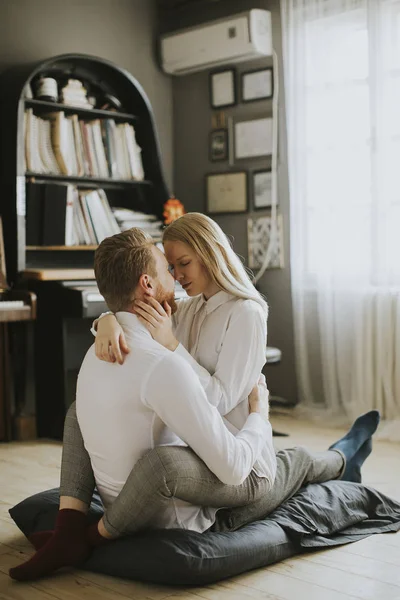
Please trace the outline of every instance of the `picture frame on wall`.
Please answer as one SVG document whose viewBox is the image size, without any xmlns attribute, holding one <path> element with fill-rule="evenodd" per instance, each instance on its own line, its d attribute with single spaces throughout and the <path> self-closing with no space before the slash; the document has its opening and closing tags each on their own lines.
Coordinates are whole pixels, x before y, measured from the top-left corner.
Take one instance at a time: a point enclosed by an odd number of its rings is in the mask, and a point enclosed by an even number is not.
<svg viewBox="0 0 400 600">
<path fill-rule="evenodd" d="M 241 78 L 241 98 L 243 103 L 267 99 L 271 99 L 273 96 L 273 69 L 270 67 L 266 68 L 253 70 L 242 73 Z"/>
<path fill-rule="evenodd" d="M 250 120 L 237 122 L 235 124 L 235 159 L 241 159 L 272 155 L 273 147 L 273 122 L 272 118 L 258 118 Z"/>
<path fill-rule="evenodd" d="M 228 130 L 223 128 L 217 129 L 210 132 L 209 141 L 209 155 L 210 161 L 214 162 L 219 161 L 223 161 L 228 159 Z"/>
<path fill-rule="evenodd" d="M 215 109 L 223 108 L 235 105 L 237 101 L 236 94 L 236 70 L 232 68 L 216 71 L 210 73 L 210 99 L 211 107 Z"/>
<path fill-rule="evenodd" d="M 261 169 L 253 172 L 252 177 L 253 203 L 254 209 L 267 209 L 272 207 L 272 171 L 269 169 Z"/>
<path fill-rule="evenodd" d="M 206 175 L 206 213 L 210 215 L 233 213 L 244 213 L 248 211 L 248 192 L 247 171 L 236 172 L 214 173 Z"/>
</svg>

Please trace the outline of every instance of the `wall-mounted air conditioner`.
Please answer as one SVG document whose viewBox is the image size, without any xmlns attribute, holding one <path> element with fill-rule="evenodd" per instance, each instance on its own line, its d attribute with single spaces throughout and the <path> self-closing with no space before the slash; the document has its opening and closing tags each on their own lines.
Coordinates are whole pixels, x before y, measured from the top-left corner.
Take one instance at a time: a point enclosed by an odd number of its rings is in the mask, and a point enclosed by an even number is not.
<svg viewBox="0 0 400 600">
<path fill-rule="evenodd" d="M 161 41 L 161 51 L 162 65 L 165 72 L 174 75 L 182 75 L 227 64 L 250 60 L 264 56 L 272 56 L 272 44 L 271 15 L 269 11 L 257 9 L 252 10 L 216 21 L 209 22 L 201 25 L 162 36 Z"/>
</svg>

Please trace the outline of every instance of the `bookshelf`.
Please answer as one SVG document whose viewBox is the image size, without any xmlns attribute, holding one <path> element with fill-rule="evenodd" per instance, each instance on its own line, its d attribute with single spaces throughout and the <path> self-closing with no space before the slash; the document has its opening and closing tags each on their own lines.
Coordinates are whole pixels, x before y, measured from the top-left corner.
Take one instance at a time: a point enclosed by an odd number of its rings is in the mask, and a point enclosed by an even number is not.
<svg viewBox="0 0 400 600">
<path fill-rule="evenodd" d="M 91 320 L 105 310 L 105 303 L 97 291 L 93 268 L 94 253 L 97 245 L 86 240 L 84 245 L 74 238 L 73 243 L 46 242 L 44 234 L 38 243 L 34 242 L 28 216 L 41 213 L 32 209 L 49 200 L 38 192 L 40 202 L 34 204 L 36 189 L 52 190 L 49 199 L 58 199 L 61 187 L 78 192 L 78 201 L 87 194 L 105 192 L 109 206 L 152 214 L 162 221 L 164 204 L 170 197 L 163 171 L 158 136 L 151 105 L 141 85 L 129 72 L 100 58 L 79 54 L 65 54 L 30 64 L 16 66 L 0 75 L 0 180 L 1 184 L 0 213 L 3 219 L 8 278 L 15 288 L 22 286 L 36 294 L 38 312 L 33 335 L 37 432 L 40 437 L 61 437 L 65 412 L 75 396 L 77 374 L 82 360 L 93 340 L 89 330 Z M 32 168 L 26 159 L 26 132 L 32 123 L 50 120 L 50 125 L 60 119 L 70 120 L 85 130 L 81 122 L 88 123 L 94 140 L 95 119 L 99 121 L 102 135 L 105 122 L 106 135 L 99 138 L 107 154 L 107 121 L 113 121 L 120 131 L 133 127 L 137 143 L 141 149 L 144 178 L 135 179 L 131 168 L 131 177 L 119 176 L 120 169 L 108 169 L 109 177 L 104 176 L 104 168 L 96 176 L 85 169 L 73 170 Z M 26 97 L 26 84 L 33 85 L 43 75 L 60 81 L 59 90 L 70 79 L 82 80 L 92 96 L 103 99 L 92 108 L 71 106 L 58 102 Z M 53 220 L 58 221 L 58 205 L 66 213 L 66 204 L 54 204 Z M 53 221 L 48 219 L 51 230 Z"/>
<path fill-rule="evenodd" d="M 9 278 L 14 283 L 43 268 L 47 273 L 65 269 L 82 269 L 82 274 L 92 268 L 94 251 L 98 244 L 91 243 L 71 245 L 26 243 L 26 216 L 32 206 L 27 191 L 28 185 L 70 184 L 81 190 L 104 190 L 110 205 L 150 213 L 162 219 L 163 205 L 170 196 L 163 172 L 158 137 L 151 105 L 143 89 L 131 74 L 106 60 L 81 54 L 65 54 L 31 64 L 17 66 L 3 73 L 0 78 L 1 159 L 0 170 L 2 189 L 0 210 L 5 224 L 4 237 Z M 140 148 L 144 172 L 144 180 L 115 177 L 58 174 L 45 172 L 34 172 L 27 170 L 25 158 L 25 112 L 28 108 L 39 119 L 46 119 L 49 114 L 64 113 L 66 120 L 73 115 L 80 121 L 91 124 L 96 120 L 103 121 L 112 120 L 117 126 L 127 124 L 134 127 L 137 142 Z M 119 109 L 102 108 L 100 103 L 94 108 L 72 106 L 62 103 L 26 97 L 26 83 L 35 89 L 35 84 L 41 76 L 51 77 L 64 84 L 69 79 L 82 80 L 93 97 L 117 98 L 120 103 Z"/>
</svg>

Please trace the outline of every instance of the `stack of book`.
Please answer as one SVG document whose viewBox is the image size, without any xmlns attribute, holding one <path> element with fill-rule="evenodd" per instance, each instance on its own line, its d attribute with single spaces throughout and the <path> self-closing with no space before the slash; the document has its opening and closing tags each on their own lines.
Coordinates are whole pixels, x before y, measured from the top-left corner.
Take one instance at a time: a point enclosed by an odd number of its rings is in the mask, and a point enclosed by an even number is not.
<svg viewBox="0 0 400 600">
<path fill-rule="evenodd" d="M 120 229 L 111 209 L 106 194 L 103 189 L 87 190 L 82 190 L 73 185 L 45 183 L 41 184 L 28 182 L 27 188 L 26 244 L 33 246 L 56 246 L 97 245 L 106 237 L 119 233 Z"/>
<path fill-rule="evenodd" d="M 45 119 L 37 116 L 28 108 L 25 112 L 25 158 L 27 170 L 35 173 L 130 180 L 144 180 L 144 174 L 140 148 L 137 143 L 133 126 L 128 123 L 117 123 L 112 119 L 96 119 L 89 121 L 79 119 L 77 115 L 66 116 L 63 111 L 48 114 Z"/>
<path fill-rule="evenodd" d="M 133 227 L 137 227 L 143 230 L 154 238 L 155 241 L 161 241 L 162 236 L 163 224 L 155 215 L 147 214 L 145 213 L 124 208 L 113 208 L 112 210 L 115 218 L 122 232 Z"/>
</svg>

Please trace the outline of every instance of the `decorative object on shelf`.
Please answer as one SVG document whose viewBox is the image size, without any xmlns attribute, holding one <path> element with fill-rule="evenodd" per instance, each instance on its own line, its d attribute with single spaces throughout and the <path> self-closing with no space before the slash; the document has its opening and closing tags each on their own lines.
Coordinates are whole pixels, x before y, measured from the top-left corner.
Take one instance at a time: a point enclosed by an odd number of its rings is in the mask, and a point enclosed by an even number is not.
<svg viewBox="0 0 400 600">
<path fill-rule="evenodd" d="M 230 69 L 226 69 L 222 71 L 210 72 L 210 100 L 212 108 L 220 108 L 236 105 L 236 70 L 232 68 Z"/>
<path fill-rule="evenodd" d="M 271 216 L 264 216 L 248 219 L 248 265 L 250 269 L 259 269 L 262 265 L 270 244 L 272 220 Z M 284 268 L 283 245 L 283 232 L 282 215 L 277 215 L 277 228 L 274 243 L 268 268 Z"/>
<path fill-rule="evenodd" d="M 209 157 L 211 161 L 222 161 L 227 160 L 228 156 L 228 129 L 218 129 L 210 132 L 209 147 Z"/>
<path fill-rule="evenodd" d="M 56 79 L 49 77 L 41 77 L 36 84 L 36 92 L 35 97 L 38 99 L 51 102 L 57 102 L 58 98 L 58 85 Z"/>
<path fill-rule="evenodd" d="M 208 214 L 239 213 L 247 212 L 248 206 L 247 183 L 247 174 L 244 170 L 239 172 L 215 173 L 206 175 L 206 211 Z"/>
<path fill-rule="evenodd" d="M 89 109 L 93 108 L 92 104 L 88 101 L 87 94 L 87 89 L 83 85 L 81 81 L 77 79 L 68 79 L 67 84 L 61 88 L 60 97 L 61 103 L 72 106 L 75 106 L 84 108 Z"/>
<path fill-rule="evenodd" d="M 107 93 L 103 95 L 102 101 L 100 104 L 99 108 L 103 110 L 120 111 L 122 110 L 122 104 L 119 99 L 114 96 L 110 94 Z"/>
<path fill-rule="evenodd" d="M 270 208 L 272 205 L 272 173 L 270 169 L 266 169 L 253 172 L 253 205 L 255 209 L 261 209 Z"/>
<path fill-rule="evenodd" d="M 225 112 L 221 110 L 222 111 L 216 111 L 212 113 L 212 123 L 211 125 L 212 129 L 222 129 L 226 128 L 226 116 Z"/>
<path fill-rule="evenodd" d="M 242 73 L 241 78 L 241 96 L 242 102 L 250 102 L 259 100 L 272 98 L 273 94 L 273 72 L 272 68 L 263 68 Z"/>
<path fill-rule="evenodd" d="M 177 199 L 173 196 L 164 203 L 164 209 L 163 213 L 164 221 L 165 225 L 168 225 L 174 221 L 185 213 L 184 205 Z"/>
<path fill-rule="evenodd" d="M 250 158 L 260 156 L 272 155 L 273 137 L 272 133 L 273 123 L 272 118 L 259 118 L 250 120 L 237 122 L 235 124 L 235 158 L 238 159 Z"/>
</svg>

